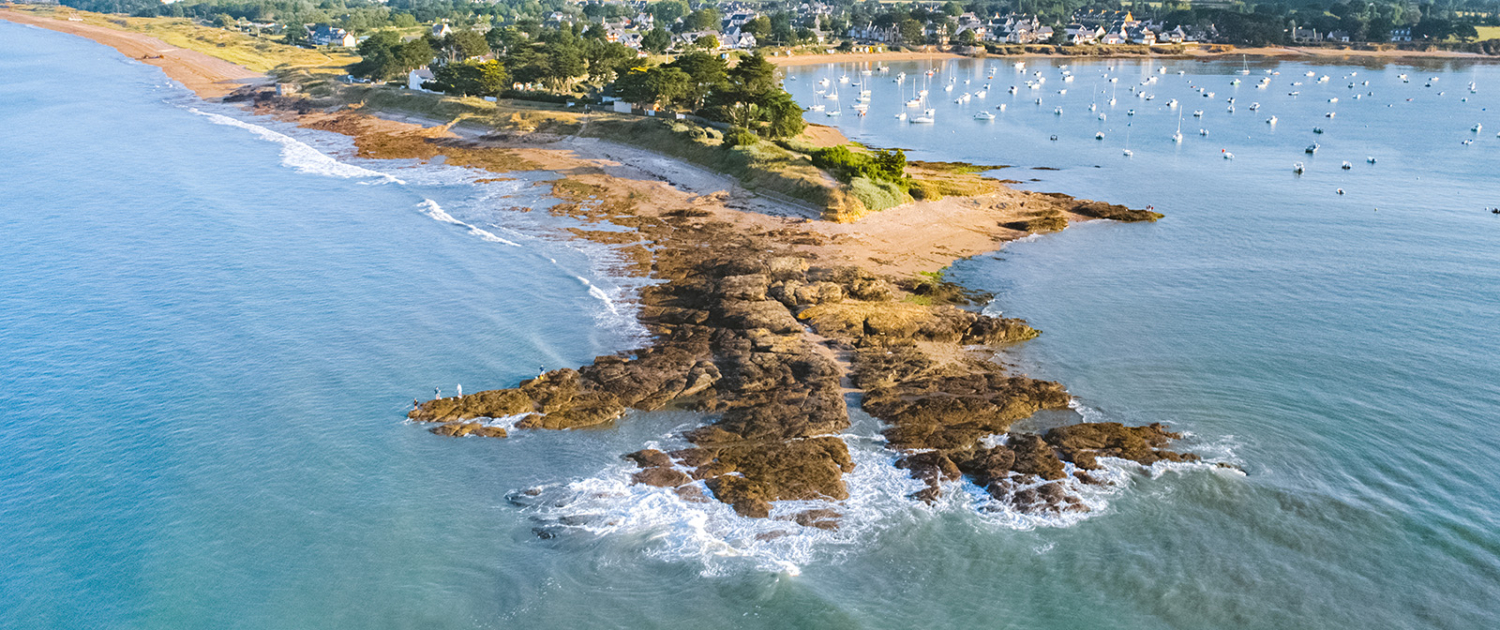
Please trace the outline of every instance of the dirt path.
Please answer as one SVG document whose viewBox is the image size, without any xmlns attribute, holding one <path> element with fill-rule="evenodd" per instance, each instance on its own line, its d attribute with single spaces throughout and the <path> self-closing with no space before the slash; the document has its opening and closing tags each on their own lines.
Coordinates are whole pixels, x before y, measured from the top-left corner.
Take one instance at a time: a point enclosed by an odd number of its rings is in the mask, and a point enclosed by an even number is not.
<svg viewBox="0 0 1500 630">
<path fill-rule="evenodd" d="M 0 19 L 80 36 L 112 47 L 128 57 L 162 68 L 167 75 L 205 99 L 221 98 L 242 85 L 269 80 L 265 76 L 224 60 L 201 53 L 174 47 L 159 39 L 146 35 L 78 22 L 43 17 L 14 11 L 0 10 Z"/>
</svg>

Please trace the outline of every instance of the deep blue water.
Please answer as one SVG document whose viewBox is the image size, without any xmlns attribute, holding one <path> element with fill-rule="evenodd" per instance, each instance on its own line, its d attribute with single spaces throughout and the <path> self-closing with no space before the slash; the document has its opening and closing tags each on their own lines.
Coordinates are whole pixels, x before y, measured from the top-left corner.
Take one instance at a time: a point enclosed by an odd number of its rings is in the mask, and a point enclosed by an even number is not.
<svg viewBox="0 0 1500 630">
<path fill-rule="evenodd" d="M 564 220 L 510 209 L 549 203 L 536 178 L 480 185 L 463 169 L 349 159 L 347 141 L 202 103 L 149 68 L 85 40 L 0 22 L 0 432 L 0 628 L 217 627 L 774 627 L 1469 628 L 1493 626 L 1500 606 L 1500 541 L 1496 538 L 1500 299 L 1499 220 L 1478 210 L 1496 191 L 1494 142 L 1458 145 L 1477 114 L 1441 103 L 1380 122 L 1341 150 L 1330 136 L 1315 163 L 1379 151 L 1379 169 L 1289 175 L 1304 137 L 1248 144 L 1229 168 L 1212 145 L 1139 146 L 1129 168 L 1115 166 L 1119 147 L 1088 156 L 1093 127 L 1052 144 L 1050 109 L 1000 138 L 897 136 L 910 126 L 848 130 L 871 144 L 911 147 L 924 156 L 1063 168 L 1025 173 L 1035 187 L 1160 208 L 1169 216 L 1155 225 L 1086 224 L 956 265 L 955 278 L 999 293 L 993 308 L 1027 318 L 1047 333 L 1016 351 L 1030 371 L 1066 382 L 1090 418 L 1171 422 L 1195 449 L 1242 464 L 1248 477 L 1193 467 L 1114 471 L 1121 486 L 1087 498 L 1098 510 L 1086 519 L 1048 522 L 974 510 L 980 500 L 960 494 L 932 509 L 902 497 L 912 486 L 873 439 L 880 426 L 860 415 L 846 436 L 858 460 L 843 532 L 806 531 L 784 522 L 743 523 L 720 505 L 687 505 L 660 491 L 629 487 L 618 454 L 659 442 L 701 419 L 682 413 L 638 414 L 606 430 L 525 433 L 506 440 L 438 438 L 400 419 L 414 397 L 514 384 L 540 367 L 575 366 L 636 343 L 624 282 L 610 276 L 608 256 L 556 236 Z M 1500 85 L 1490 68 L 1424 69 L 1452 84 Z M 539 485 L 547 502 L 516 505 L 507 495 Z"/>
</svg>

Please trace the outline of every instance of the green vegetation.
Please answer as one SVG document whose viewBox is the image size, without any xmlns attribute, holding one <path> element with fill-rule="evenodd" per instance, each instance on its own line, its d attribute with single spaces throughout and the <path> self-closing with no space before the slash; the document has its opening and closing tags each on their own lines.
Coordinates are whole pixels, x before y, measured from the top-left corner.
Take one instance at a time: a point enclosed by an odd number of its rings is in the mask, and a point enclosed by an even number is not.
<svg viewBox="0 0 1500 630">
<path fill-rule="evenodd" d="M 449 94 L 468 96 L 500 96 L 507 88 L 508 76 L 504 67 L 499 61 L 465 61 L 443 64 L 434 70 L 434 80 L 427 83 L 424 87 Z"/>
<path fill-rule="evenodd" d="M 428 65 L 436 54 L 434 48 L 427 39 L 416 39 L 405 43 L 397 33 L 384 31 L 375 34 L 359 44 L 358 49 L 361 59 L 358 63 L 351 65 L 349 69 L 350 74 L 379 81 L 392 80 L 414 69 Z"/>
<path fill-rule="evenodd" d="M 743 142 L 754 138 L 753 134 L 732 129 L 722 134 L 714 128 L 689 122 L 619 116 L 602 116 L 587 125 L 582 135 L 602 138 L 647 149 L 690 162 L 735 178 L 748 190 L 774 193 L 805 202 L 834 214 L 851 211 L 852 204 L 846 193 L 813 164 L 808 156 L 770 142 Z"/>
<path fill-rule="evenodd" d="M 812 158 L 815 165 L 834 174 L 842 180 L 847 182 L 857 177 L 900 184 L 906 182 L 905 172 L 906 160 L 904 152 L 898 149 L 889 151 L 877 151 L 865 153 L 855 153 L 846 146 L 836 146 L 819 150 L 813 154 Z"/>
</svg>

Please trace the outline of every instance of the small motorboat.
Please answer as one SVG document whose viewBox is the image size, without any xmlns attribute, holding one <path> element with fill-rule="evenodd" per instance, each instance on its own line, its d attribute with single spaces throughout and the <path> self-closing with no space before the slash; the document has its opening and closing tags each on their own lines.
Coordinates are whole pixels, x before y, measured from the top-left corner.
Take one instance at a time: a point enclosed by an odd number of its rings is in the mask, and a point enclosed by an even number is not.
<svg viewBox="0 0 1500 630">
<path fill-rule="evenodd" d="M 1313 133 L 1318 134 L 1323 134 L 1324 130 L 1320 127 L 1316 127 L 1313 129 Z"/>
<path fill-rule="evenodd" d="M 1266 120 L 1266 123 L 1271 125 L 1275 125 L 1278 121 L 1277 117 L 1273 116 Z"/>
<path fill-rule="evenodd" d="M 1305 165 L 1301 162 L 1295 162 L 1293 166 L 1293 172 L 1297 174 L 1302 174 L 1305 170 Z"/>
<path fill-rule="evenodd" d="M 1352 164 L 1348 161 L 1343 161 L 1341 165 L 1341 170 L 1352 170 Z"/>
<path fill-rule="evenodd" d="M 1221 154 L 1224 160 L 1234 160 L 1234 154 L 1225 150 L 1221 149 Z"/>
<path fill-rule="evenodd" d="M 1370 156 L 1368 157 L 1367 158 L 1367 163 L 1372 164 L 1376 164 L 1377 160 L 1374 156 Z"/>
<path fill-rule="evenodd" d="M 912 118 L 908 121 L 913 124 L 932 124 L 936 121 L 933 117 L 929 116 L 919 116 L 921 117 Z"/>
<path fill-rule="evenodd" d="M 1103 140 L 1105 136 L 1105 135 L 1101 130 L 1100 132 L 1096 132 L 1095 139 L 1098 140 Z"/>
<path fill-rule="evenodd" d="M 1320 148 L 1320 146 L 1317 142 L 1305 148 L 1305 153 L 1311 155 L 1316 153 Z"/>
<path fill-rule="evenodd" d="M 975 120 L 988 121 L 994 120 L 995 116 L 989 112 L 983 111 L 978 111 L 974 116 Z"/>
</svg>

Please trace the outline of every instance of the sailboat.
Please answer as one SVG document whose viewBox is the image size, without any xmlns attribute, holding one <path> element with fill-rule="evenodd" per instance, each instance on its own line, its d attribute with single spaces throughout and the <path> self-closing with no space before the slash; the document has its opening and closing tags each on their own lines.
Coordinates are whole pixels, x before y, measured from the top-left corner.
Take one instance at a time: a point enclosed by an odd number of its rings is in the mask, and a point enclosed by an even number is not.
<svg viewBox="0 0 1500 630">
<path fill-rule="evenodd" d="M 1125 157 L 1129 157 L 1133 156 L 1133 153 L 1129 147 L 1129 142 L 1131 126 L 1130 124 L 1127 124 L 1127 136 L 1124 151 L 1123 149 L 1123 154 Z"/>
<path fill-rule="evenodd" d="M 1179 110 L 1179 119 L 1177 129 L 1175 133 L 1173 134 L 1172 139 L 1174 142 L 1179 144 L 1183 141 L 1183 137 L 1180 130 L 1181 129 L 1182 115 L 1181 110 Z"/>
<path fill-rule="evenodd" d="M 1239 72 L 1239 74 L 1244 75 L 1249 75 L 1250 71 L 1248 67 L 1248 63 L 1246 55 L 1242 55 L 1242 68 Z"/>
</svg>

